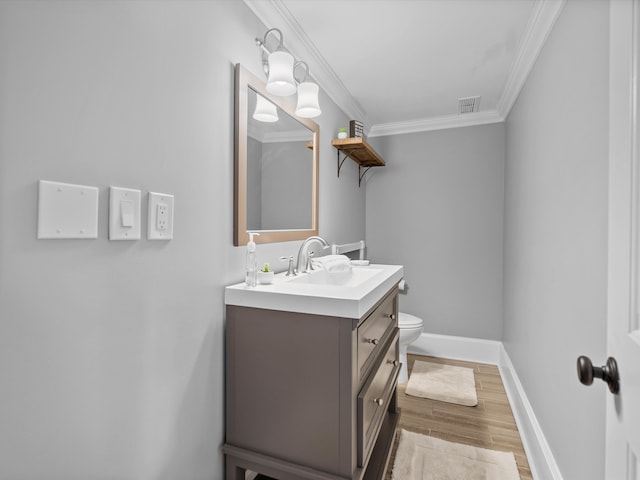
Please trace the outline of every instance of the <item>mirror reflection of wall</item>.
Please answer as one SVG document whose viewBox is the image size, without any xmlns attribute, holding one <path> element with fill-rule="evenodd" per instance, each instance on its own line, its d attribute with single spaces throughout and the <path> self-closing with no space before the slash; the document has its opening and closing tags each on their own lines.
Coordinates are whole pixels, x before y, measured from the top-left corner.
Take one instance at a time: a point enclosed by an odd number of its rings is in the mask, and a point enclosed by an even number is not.
<svg viewBox="0 0 640 480">
<path fill-rule="evenodd" d="M 306 144 L 313 140 L 313 133 L 302 124 L 277 107 L 277 121 L 259 121 L 254 118 L 257 100 L 269 102 L 249 87 L 248 91 L 247 166 L 247 230 L 290 230 L 311 228 L 312 210 L 313 166 L 313 156 Z"/>
</svg>

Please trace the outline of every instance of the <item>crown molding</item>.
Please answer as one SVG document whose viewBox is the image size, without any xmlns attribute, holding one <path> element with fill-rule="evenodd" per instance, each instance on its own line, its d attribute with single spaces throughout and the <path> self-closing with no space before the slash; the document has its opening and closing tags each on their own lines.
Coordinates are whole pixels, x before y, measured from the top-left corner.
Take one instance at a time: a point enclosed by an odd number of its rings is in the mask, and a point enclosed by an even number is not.
<svg viewBox="0 0 640 480">
<path fill-rule="evenodd" d="M 355 99 L 304 31 L 300 25 L 283 3 L 279 0 L 243 0 L 258 18 L 268 28 L 279 28 L 283 34 L 285 47 L 298 59 L 304 60 L 309 66 L 310 74 L 316 81 L 321 88 L 348 117 L 362 121 L 366 130 L 370 125 L 367 114 Z M 264 33 L 257 32 L 258 38 Z"/>
<path fill-rule="evenodd" d="M 534 6 L 514 60 L 498 101 L 496 110 L 460 115 L 451 115 L 406 121 L 372 125 L 365 111 L 354 98 L 312 42 L 281 0 L 243 0 L 265 26 L 279 28 L 286 38 L 285 45 L 296 58 L 303 59 L 307 62 L 313 77 L 324 91 L 349 118 L 362 120 L 369 137 L 391 135 L 504 122 L 515 102 L 553 27 L 567 0 L 537 0 Z"/>
<path fill-rule="evenodd" d="M 403 134 L 453 128 L 499 123 L 504 122 L 505 118 L 496 110 L 464 114 L 458 114 L 407 121 L 373 125 L 369 132 L 369 137 Z"/>
<path fill-rule="evenodd" d="M 538 0 L 530 17 L 519 46 L 518 51 L 504 85 L 497 106 L 497 111 L 506 119 L 522 89 L 553 27 L 567 0 Z"/>
</svg>

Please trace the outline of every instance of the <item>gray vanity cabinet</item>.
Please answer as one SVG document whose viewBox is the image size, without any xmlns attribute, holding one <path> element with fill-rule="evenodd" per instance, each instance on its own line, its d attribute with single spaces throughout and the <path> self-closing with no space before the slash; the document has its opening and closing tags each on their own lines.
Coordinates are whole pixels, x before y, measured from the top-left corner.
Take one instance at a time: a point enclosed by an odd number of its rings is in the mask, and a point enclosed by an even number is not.
<svg viewBox="0 0 640 480">
<path fill-rule="evenodd" d="M 246 469 L 280 480 L 309 479 L 359 479 L 380 478 L 384 472 L 399 416 L 396 394 L 396 384 L 399 371 L 398 354 L 398 289 L 395 285 L 361 318 L 356 319 L 228 305 L 226 319 L 226 440 L 224 447 L 227 479 L 244 480 Z"/>
</svg>

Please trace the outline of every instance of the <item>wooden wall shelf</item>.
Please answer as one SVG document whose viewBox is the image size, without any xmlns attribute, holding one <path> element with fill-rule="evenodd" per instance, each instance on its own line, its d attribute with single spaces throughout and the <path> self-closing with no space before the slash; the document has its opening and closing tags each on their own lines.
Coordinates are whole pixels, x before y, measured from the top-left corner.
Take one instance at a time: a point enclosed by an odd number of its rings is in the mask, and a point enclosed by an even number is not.
<svg viewBox="0 0 640 480">
<path fill-rule="evenodd" d="M 381 166 L 385 166 L 385 160 L 361 137 L 354 137 L 356 138 L 338 139 L 332 141 L 332 145 L 358 164 L 364 167 Z"/>
<path fill-rule="evenodd" d="M 364 138 L 360 137 L 340 139 L 333 140 L 332 144 L 338 151 L 338 178 L 344 158 L 341 163 L 339 156 L 341 152 L 345 155 L 345 159 L 348 157 L 358 164 L 359 168 L 359 187 L 364 176 L 370 167 L 374 167 L 385 166 L 386 164 L 383 158 L 368 144 Z"/>
</svg>

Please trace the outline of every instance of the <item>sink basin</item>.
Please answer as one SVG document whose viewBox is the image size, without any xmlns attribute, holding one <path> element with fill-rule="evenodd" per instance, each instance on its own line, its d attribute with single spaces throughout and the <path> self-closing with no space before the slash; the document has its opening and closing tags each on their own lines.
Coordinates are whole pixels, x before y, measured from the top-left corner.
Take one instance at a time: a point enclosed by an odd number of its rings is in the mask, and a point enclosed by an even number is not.
<svg viewBox="0 0 640 480">
<path fill-rule="evenodd" d="M 323 269 L 314 271 L 300 276 L 295 277 L 290 280 L 291 283 L 319 285 L 334 285 L 348 287 L 357 287 L 382 271 L 382 269 L 370 268 L 352 268 L 351 270 L 339 272 L 329 272 Z"/>
<path fill-rule="evenodd" d="M 354 318 L 358 319 L 368 312 L 385 293 L 403 278 L 403 267 L 399 265 L 372 264 L 368 266 L 353 266 L 351 272 L 341 272 L 341 274 L 331 274 L 324 270 L 319 270 L 293 277 L 286 276 L 284 272 L 275 275 L 273 283 L 250 288 L 243 282 L 225 288 L 225 303 L 229 305 L 331 316 Z"/>
</svg>

